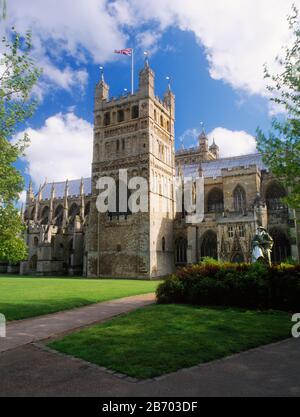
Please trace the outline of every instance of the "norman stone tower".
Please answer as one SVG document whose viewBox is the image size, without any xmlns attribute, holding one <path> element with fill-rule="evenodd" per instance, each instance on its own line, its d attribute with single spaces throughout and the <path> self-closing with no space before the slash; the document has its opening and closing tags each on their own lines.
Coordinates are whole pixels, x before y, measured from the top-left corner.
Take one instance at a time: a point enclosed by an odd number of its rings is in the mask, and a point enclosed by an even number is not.
<svg viewBox="0 0 300 417">
<path fill-rule="evenodd" d="M 95 102 L 94 146 L 92 172 L 92 205 L 86 242 L 87 258 L 87 272 L 90 277 L 106 276 L 113 277 L 141 277 L 146 279 L 162 276 L 173 272 L 174 264 L 173 239 L 173 223 L 175 215 L 175 201 L 173 183 L 175 172 L 174 125 L 175 113 L 175 98 L 169 85 L 162 101 L 155 96 L 155 75 L 147 60 L 139 75 L 139 88 L 136 94 L 110 99 L 109 88 L 103 77 L 96 87 Z M 145 178 L 148 183 L 148 197 L 149 205 L 147 213 L 133 213 L 116 208 L 118 213 L 98 213 L 96 206 L 96 200 L 99 192 L 96 188 L 97 180 L 102 177 L 114 177 L 118 186 L 119 170 L 127 170 L 128 180 L 137 176 Z"/>
</svg>

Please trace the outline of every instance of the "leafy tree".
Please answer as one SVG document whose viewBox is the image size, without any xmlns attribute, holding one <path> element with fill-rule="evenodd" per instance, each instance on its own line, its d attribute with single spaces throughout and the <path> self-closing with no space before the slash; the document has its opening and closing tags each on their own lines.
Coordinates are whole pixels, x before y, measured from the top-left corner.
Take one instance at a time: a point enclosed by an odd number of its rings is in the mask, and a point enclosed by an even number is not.
<svg viewBox="0 0 300 417">
<path fill-rule="evenodd" d="M 295 5 L 293 8 L 293 15 L 288 18 L 291 31 L 294 38 L 294 42 L 292 46 L 286 49 L 284 58 L 276 58 L 282 70 L 281 74 L 271 76 L 267 68 L 265 68 L 265 78 L 271 79 L 272 83 L 268 88 L 272 96 L 271 101 L 277 105 L 282 106 L 285 111 L 285 115 L 274 119 L 272 123 L 272 130 L 267 137 L 259 128 L 258 131 L 258 148 L 264 155 L 264 160 L 266 164 L 272 172 L 283 184 L 289 191 L 289 195 L 285 201 L 292 207 L 296 209 L 300 209 L 300 27 L 299 12 Z"/>
<path fill-rule="evenodd" d="M 5 50 L 0 60 L 0 259 L 14 263 L 24 259 L 26 255 L 27 249 L 21 235 L 23 228 L 22 222 L 15 204 L 19 197 L 20 192 L 24 189 L 24 181 L 20 172 L 16 169 L 15 164 L 18 159 L 24 152 L 29 140 L 27 136 L 16 143 L 10 142 L 20 124 L 33 115 L 37 104 L 30 94 L 40 75 L 40 71 L 36 68 L 30 55 L 31 47 L 31 36 L 29 32 L 22 38 L 13 27 L 11 42 L 5 36 L 2 40 Z"/>
</svg>

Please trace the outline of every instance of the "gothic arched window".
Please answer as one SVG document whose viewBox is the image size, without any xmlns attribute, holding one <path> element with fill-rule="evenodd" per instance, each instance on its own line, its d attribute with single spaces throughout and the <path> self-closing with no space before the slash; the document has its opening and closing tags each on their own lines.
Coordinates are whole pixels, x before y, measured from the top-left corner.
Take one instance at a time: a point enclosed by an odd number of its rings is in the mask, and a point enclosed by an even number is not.
<svg viewBox="0 0 300 417">
<path fill-rule="evenodd" d="M 119 110 L 117 114 L 117 120 L 119 123 L 124 121 L 125 119 L 125 115 L 124 110 Z"/>
<path fill-rule="evenodd" d="M 213 231 L 208 231 L 204 234 L 201 247 L 201 258 L 210 257 L 208 258 L 218 259 L 218 253 L 217 234 Z"/>
<path fill-rule="evenodd" d="M 187 240 L 183 238 L 178 238 L 175 244 L 176 262 L 176 264 L 186 264 L 187 262 Z"/>
<path fill-rule="evenodd" d="M 136 119 L 139 118 L 139 106 L 136 105 L 132 107 L 131 111 L 131 115 L 132 119 Z"/>
<path fill-rule="evenodd" d="M 270 231 L 270 234 L 274 241 L 274 244 L 272 254 L 272 262 L 274 263 L 278 263 L 285 262 L 290 256 L 291 258 L 291 245 L 289 239 L 286 234 L 286 233 L 279 229 L 280 228 L 275 228 Z"/>
<path fill-rule="evenodd" d="M 212 189 L 214 190 L 211 190 L 208 196 L 208 200 L 207 204 L 208 212 L 215 212 L 219 213 L 224 211 L 224 197 L 223 193 L 220 189 L 216 188 Z"/>
<path fill-rule="evenodd" d="M 246 210 L 246 205 L 247 207 L 246 200 L 246 193 L 243 187 L 239 186 L 237 186 L 235 190 L 233 195 L 234 201 L 234 211 L 238 213 L 244 213 Z"/>
<path fill-rule="evenodd" d="M 267 206 L 269 211 L 275 211 L 287 209 L 287 206 L 283 203 L 282 199 L 287 196 L 286 189 L 278 183 L 274 183 L 268 187 L 266 194 L 266 200 Z"/>
<path fill-rule="evenodd" d="M 62 205 L 60 205 L 56 208 L 55 213 L 55 225 L 59 227 L 62 226 L 64 213 L 64 210 Z"/>
<path fill-rule="evenodd" d="M 106 126 L 110 125 L 111 121 L 111 116 L 109 112 L 107 112 L 106 114 L 105 112 L 104 119 L 104 126 Z"/>
<path fill-rule="evenodd" d="M 80 214 L 80 210 L 79 206 L 75 203 L 73 203 L 70 208 L 69 211 L 69 220 L 71 224 L 73 224 L 75 220 L 76 216 L 78 216 Z"/>
<path fill-rule="evenodd" d="M 41 219 L 41 224 L 43 225 L 47 225 L 49 221 L 49 216 L 50 212 L 49 207 L 45 207 L 42 212 Z"/>
</svg>

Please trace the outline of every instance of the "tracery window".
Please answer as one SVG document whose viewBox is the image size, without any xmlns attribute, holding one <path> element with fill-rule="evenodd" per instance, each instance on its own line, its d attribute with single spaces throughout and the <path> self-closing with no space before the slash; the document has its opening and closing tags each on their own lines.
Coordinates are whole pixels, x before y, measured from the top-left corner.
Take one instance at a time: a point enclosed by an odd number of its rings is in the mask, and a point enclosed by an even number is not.
<svg viewBox="0 0 300 417">
<path fill-rule="evenodd" d="M 244 213 L 246 210 L 246 193 L 243 187 L 239 186 L 237 186 L 234 192 L 233 199 L 234 197 L 234 208 L 235 212 L 240 213 Z"/>
<path fill-rule="evenodd" d="M 187 262 L 187 240 L 183 238 L 178 238 L 175 244 L 176 262 L 176 264 L 186 264 Z"/>
<path fill-rule="evenodd" d="M 220 189 L 216 188 L 212 189 L 214 190 L 211 190 L 208 196 L 208 212 L 214 213 L 212 212 L 221 213 L 224 211 L 224 197 L 223 193 Z"/>
<path fill-rule="evenodd" d="M 218 259 L 217 234 L 213 231 L 210 231 L 206 232 L 203 238 L 201 248 L 201 258 L 210 257 L 208 258 Z"/>
</svg>

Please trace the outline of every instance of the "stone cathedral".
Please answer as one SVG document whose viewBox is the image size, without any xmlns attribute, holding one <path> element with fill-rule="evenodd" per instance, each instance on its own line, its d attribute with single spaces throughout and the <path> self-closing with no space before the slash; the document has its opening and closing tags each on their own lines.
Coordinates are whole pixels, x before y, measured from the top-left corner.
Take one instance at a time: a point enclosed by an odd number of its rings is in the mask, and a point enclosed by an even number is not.
<svg viewBox="0 0 300 417">
<path fill-rule="evenodd" d="M 155 75 L 147 61 L 139 76 L 139 88 L 135 94 L 109 99 L 109 88 L 103 76 L 96 88 L 94 110 L 95 114 L 93 160 L 90 178 L 51 184 L 44 183 L 35 195 L 31 185 L 27 192 L 26 207 L 22 215 L 26 224 L 25 238 L 29 248 L 29 259 L 20 265 L 20 273 L 45 276 L 66 275 L 82 275 L 86 277 L 139 278 L 150 279 L 165 276 L 175 271 L 178 266 L 200 262 L 204 256 L 238 263 L 250 261 L 251 241 L 256 229 L 260 225 L 264 226 L 274 238 L 273 261 L 277 263 L 290 259 L 299 260 L 300 229 L 297 220 L 300 214 L 286 207 L 282 200 L 288 193 L 276 180 L 264 165 L 260 154 L 220 159 L 218 146 L 215 142 L 210 146 L 204 129 L 195 148 L 182 149 L 175 154 L 175 97 L 169 86 L 162 100 L 155 95 Z M 98 193 L 96 186 L 98 178 L 106 176 L 118 179 L 120 169 L 127 170 L 129 179 L 137 176 L 145 178 L 149 185 L 149 209 L 147 213 L 132 213 L 122 210 L 112 213 L 100 214 L 95 206 Z M 200 224 L 187 224 L 185 212 L 177 213 L 173 183 L 175 176 L 195 178 L 200 175 L 205 179 L 205 218 Z"/>
</svg>

